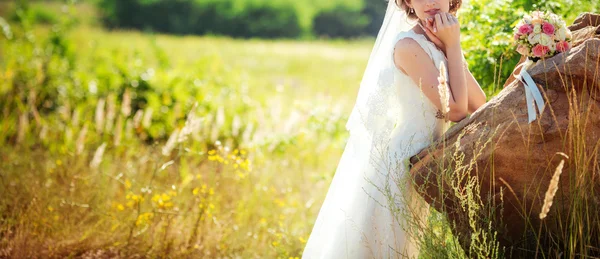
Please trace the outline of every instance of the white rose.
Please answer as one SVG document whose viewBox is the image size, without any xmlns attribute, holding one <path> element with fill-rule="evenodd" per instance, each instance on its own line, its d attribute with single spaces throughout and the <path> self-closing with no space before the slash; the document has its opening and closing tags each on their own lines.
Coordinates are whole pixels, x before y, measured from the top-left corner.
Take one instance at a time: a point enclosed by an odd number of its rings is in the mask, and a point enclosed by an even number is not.
<svg viewBox="0 0 600 259">
<path fill-rule="evenodd" d="M 538 43 L 540 39 L 540 34 L 533 34 L 533 33 L 528 36 L 528 40 L 530 44 L 534 45 Z"/>
<path fill-rule="evenodd" d="M 561 27 L 556 33 L 557 36 L 560 41 L 564 41 L 566 39 L 567 31 L 565 27 Z"/>
<path fill-rule="evenodd" d="M 550 16 L 550 20 L 553 25 L 560 25 L 561 19 L 558 15 L 553 14 Z"/>
<path fill-rule="evenodd" d="M 541 34 L 540 33 L 538 42 L 542 45 L 546 46 L 550 46 L 553 42 L 552 38 L 546 34 Z"/>
<path fill-rule="evenodd" d="M 541 33 L 542 29 L 541 30 L 541 26 L 542 25 L 538 24 L 534 26 L 533 32 L 536 33 Z"/>
<path fill-rule="evenodd" d="M 566 26 L 566 24 L 562 19 L 558 18 L 556 21 L 557 26 L 560 27 Z"/>
<path fill-rule="evenodd" d="M 556 50 L 556 42 L 552 41 L 551 45 L 549 47 L 551 52 L 555 52 Z"/>
</svg>

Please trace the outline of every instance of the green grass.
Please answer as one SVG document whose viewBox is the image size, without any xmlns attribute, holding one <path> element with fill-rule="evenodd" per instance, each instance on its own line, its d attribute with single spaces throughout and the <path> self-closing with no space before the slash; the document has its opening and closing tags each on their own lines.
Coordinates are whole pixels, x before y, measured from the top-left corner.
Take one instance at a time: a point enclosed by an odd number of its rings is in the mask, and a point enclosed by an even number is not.
<svg viewBox="0 0 600 259">
<path fill-rule="evenodd" d="M 300 256 L 342 151 L 346 135 L 344 126 L 354 100 L 372 43 L 366 40 L 357 42 L 236 40 L 216 37 L 181 37 L 142 34 L 137 32 L 108 32 L 93 27 L 79 26 L 54 33 L 44 26 L 32 27 L 33 40 L 27 40 L 23 28 L 12 25 L 14 39 L 0 42 L 2 52 L 0 94 L 3 118 L 0 122 L 1 158 L 0 196 L 7 197 L 0 204 L 0 255 L 12 257 L 40 256 L 45 257 L 79 256 L 102 253 L 114 256 L 168 256 L 268 258 Z M 174 145 L 172 151 L 162 155 L 171 133 L 184 129 L 193 130 L 187 139 Z M 150 109 L 154 112 L 146 124 L 142 118 Z M 153 75 L 144 81 L 150 69 Z M 197 123 L 187 127 L 186 121 Z"/>
</svg>

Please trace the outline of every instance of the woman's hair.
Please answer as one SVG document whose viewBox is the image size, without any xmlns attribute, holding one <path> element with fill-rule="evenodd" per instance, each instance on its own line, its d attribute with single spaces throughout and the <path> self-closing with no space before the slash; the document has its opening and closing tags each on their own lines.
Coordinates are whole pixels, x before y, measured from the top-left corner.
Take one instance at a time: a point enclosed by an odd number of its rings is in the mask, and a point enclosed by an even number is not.
<svg viewBox="0 0 600 259">
<path fill-rule="evenodd" d="M 418 19 L 417 15 L 414 13 L 410 13 L 410 8 L 407 3 L 411 1 L 409 0 L 389 0 L 391 1 L 395 1 L 396 5 L 404 11 L 405 11 L 408 17 L 409 18 L 414 20 Z M 450 8 L 449 12 L 453 14 L 457 14 L 456 13 L 461 6 L 462 4 L 462 0 L 450 0 L 451 7 Z"/>
</svg>

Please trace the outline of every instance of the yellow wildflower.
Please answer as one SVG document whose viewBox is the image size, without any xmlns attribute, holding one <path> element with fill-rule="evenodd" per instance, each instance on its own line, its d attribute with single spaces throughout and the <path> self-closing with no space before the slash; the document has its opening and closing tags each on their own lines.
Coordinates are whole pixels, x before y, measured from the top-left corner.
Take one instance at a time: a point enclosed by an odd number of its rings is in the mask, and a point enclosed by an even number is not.
<svg viewBox="0 0 600 259">
<path fill-rule="evenodd" d="M 143 224 L 147 224 L 152 217 L 153 217 L 153 213 L 149 212 L 147 212 L 139 215 L 136 220 L 136 226 L 142 225 Z"/>
</svg>

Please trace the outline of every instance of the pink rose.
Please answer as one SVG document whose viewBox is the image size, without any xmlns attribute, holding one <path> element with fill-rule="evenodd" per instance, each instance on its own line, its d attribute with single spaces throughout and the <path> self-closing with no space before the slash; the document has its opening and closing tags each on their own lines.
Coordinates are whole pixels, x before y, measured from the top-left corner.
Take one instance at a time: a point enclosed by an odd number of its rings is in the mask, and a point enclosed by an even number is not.
<svg viewBox="0 0 600 259">
<path fill-rule="evenodd" d="M 562 41 L 556 44 L 556 50 L 559 52 L 564 52 L 570 49 L 570 44 L 566 41 Z"/>
<path fill-rule="evenodd" d="M 551 24 L 547 22 L 544 22 L 542 26 L 542 29 L 545 34 L 549 35 L 553 35 L 555 30 L 554 26 Z"/>
<path fill-rule="evenodd" d="M 529 24 L 524 24 L 519 27 L 519 33 L 523 35 L 525 35 L 531 33 L 533 31 L 533 27 Z"/>
<path fill-rule="evenodd" d="M 537 57 L 544 57 L 550 50 L 551 49 L 547 46 L 541 45 L 542 44 L 538 44 L 532 49 L 533 54 Z"/>
</svg>

